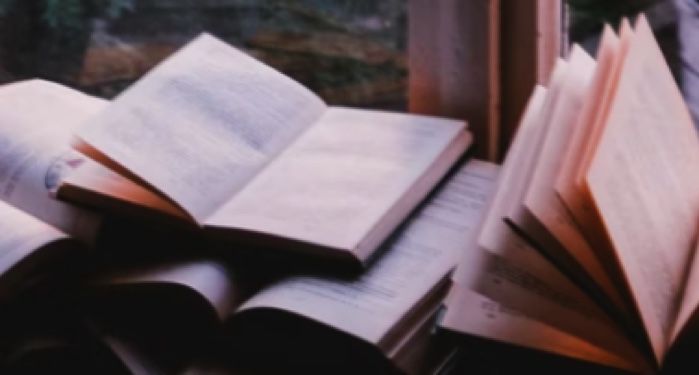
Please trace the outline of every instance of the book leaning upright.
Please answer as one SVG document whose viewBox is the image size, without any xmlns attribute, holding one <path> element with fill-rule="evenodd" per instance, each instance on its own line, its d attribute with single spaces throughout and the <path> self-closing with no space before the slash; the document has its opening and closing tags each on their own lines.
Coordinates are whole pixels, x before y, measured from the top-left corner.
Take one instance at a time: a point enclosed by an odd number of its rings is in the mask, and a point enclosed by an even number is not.
<svg viewBox="0 0 699 375">
<path fill-rule="evenodd" d="M 609 28 L 605 29 L 596 64 L 579 48 L 574 49 L 568 62 L 559 61 L 548 89 L 536 89 L 502 170 L 498 186 L 476 240 L 464 257 L 454 277 L 455 286 L 448 300 L 444 328 L 591 362 L 638 371 L 686 371 L 691 366 L 699 337 L 699 266 L 696 254 L 699 223 L 699 139 L 686 106 L 645 18 L 640 16 L 634 27 L 622 21 L 619 37 Z M 572 279 L 606 314 L 606 318 L 574 306 L 585 300 L 570 293 L 554 293 L 562 284 L 552 282 L 552 266 Z M 591 317 L 599 332 L 581 329 L 582 315 Z M 550 261 L 548 265 L 536 260 L 530 247 Z M 504 306 L 486 312 L 485 303 Z M 589 343 L 603 352 L 590 351 Z"/>
<path fill-rule="evenodd" d="M 343 108 L 329 107 L 312 93 L 287 77 L 209 35 L 202 35 L 157 67 L 125 92 L 77 133 L 77 149 L 130 180 L 106 175 L 93 165 L 65 180 L 57 193 L 60 197 L 102 207 L 139 209 L 163 212 L 195 223 L 215 235 L 263 247 L 281 247 L 363 263 L 423 199 L 471 144 L 471 137 L 463 122 L 420 116 Z"/>
</svg>

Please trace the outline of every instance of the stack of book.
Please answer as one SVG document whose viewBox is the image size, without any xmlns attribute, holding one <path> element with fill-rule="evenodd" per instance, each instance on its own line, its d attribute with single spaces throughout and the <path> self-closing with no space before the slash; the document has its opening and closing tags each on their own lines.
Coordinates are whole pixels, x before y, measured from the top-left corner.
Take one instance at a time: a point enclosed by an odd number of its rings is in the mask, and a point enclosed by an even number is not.
<svg viewBox="0 0 699 375">
<path fill-rule="evenodd" d="M 497 345 L 513 362 L 493 366 L 513 370 L 523 357 L 546 358 L 567 369 L 643 372 L 685 370 L 698 337 L 695 333 L 699 288 L 695 253 L 699 220 L 699 143 L 688 111 L 644 17 L 633 27 L 625 20 L 618 34 L 606 28 L 595 60 L 577 46 L 557 64 L 548 86 L 535 88 L 503 166 L 466 158 L 472 139 L 464 122 L 431 117 L 332 107 L 294 81 L 211 36 L 202 35 L 154 69 L 110 103 L 39 79 L 0 87 L 0 248 L 2 252 L 0 276 L 0 372 L 5 373 L 122 373 L 151 374 L 340 372 L 345 373 L 454 373 L 469 368 L 469 352 L 452 350 L 452 344 Z M 461 340 L 437 341 L 436 334 Z"/>
<path fill-rule="evenodd" d="M 110 103 L 40 79 L 0 87 L 0 216 L 2 261 L 0 296 L 4 316 L 0 346 L 1 373 L 195 373 L 225 369 L 271 372 L 300 370 L 385 371 L 417 372 L 429 365 L 430 335 L 452 271 L 476 224 L 498 171 L 497 165 L 463 158 L 472 141 L 465 122 L 424 116 L 331 107 L 296 82 L 210 35 L 202 35 L 162 63 Z"/>
</svg>

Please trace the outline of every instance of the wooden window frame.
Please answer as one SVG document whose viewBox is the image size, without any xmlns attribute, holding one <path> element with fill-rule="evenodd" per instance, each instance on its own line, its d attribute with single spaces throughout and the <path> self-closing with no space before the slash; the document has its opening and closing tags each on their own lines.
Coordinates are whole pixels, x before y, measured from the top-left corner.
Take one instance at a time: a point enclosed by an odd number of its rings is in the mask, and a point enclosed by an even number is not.
<svg viewBox="0 0 699 375">
<path fill-rule="evenodd" d="M 408 0 L 409 107 L 410 112 L 467 119 L 476 140 L 476 157 L 498 162 L 502 158 L 516 129 L 521 112 L 535 84 L 545 84 L 555 62 L 567 46 L 564 30 L 566 10 L 561 0 Z"/>
</svg>

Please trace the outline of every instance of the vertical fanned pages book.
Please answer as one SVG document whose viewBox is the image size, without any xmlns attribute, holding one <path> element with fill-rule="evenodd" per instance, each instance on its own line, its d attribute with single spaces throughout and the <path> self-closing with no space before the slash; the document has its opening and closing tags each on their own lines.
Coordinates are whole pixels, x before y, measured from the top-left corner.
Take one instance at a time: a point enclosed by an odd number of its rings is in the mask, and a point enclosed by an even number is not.
<svg viewBox="0 0 699 375">
<path fill-rule="evenodd" d="M 633 25 L 624 19 L 618 34 L 606 27 L 595 60 L 577 46 L 555 66 L 548 88 L 537 87 L 530 99 L 483 220 L 453 277 L 454 285 L 445 301 L 446 313 L 440 325 L 447 330 L 634 372 L 685 373 L 697 365 L 693 360 L 699 340 L 699 266 L 696 253 L 699 224 L 699 141 L 685 102 L 645 18 L 641 15 Z"/>
<path fill-rule="evenodd" d="M 363 263 L 423 199 L 470 146 L 471 138 L 464 122 L 431 117 L 327 106 L 320 98 L 289 78 L 206 33 L 199 37 L 157 67 L 117 98 L 76 133 L 75 147 L 101 164 L 91 164 L 67 178 L 57 190 L 58 197 L 104 208 L 156 213 L 189 221 L 215 236 L 257 246 L 290 249 L 326 257 L 349 259 Z"/>
</svg>

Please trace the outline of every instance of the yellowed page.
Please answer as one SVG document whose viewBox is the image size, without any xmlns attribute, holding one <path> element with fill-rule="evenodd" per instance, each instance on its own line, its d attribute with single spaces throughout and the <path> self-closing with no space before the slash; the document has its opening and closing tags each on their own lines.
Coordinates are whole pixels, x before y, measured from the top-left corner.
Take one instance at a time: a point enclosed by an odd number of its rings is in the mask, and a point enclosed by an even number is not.
<svg viewBox="0 0 699 375">
<path fill-rule="evenodd" d="M 635 372 L 640 370 L 642 364 L 591 344 L 575 336 L 555 328 L 541 321 L 532 319 L 521 313 L 496 302 L 471 290 L 458 288 L 453 290 L 455 298 L 447 298 L 447 313 L 440 325 L 450 330 L 488 339 L 560 355 Z"/>
<path fill-rule="evenodd" d="M 57 186 L 61 178 L 83 162 L 85 158 L 71 149 L 70 142 L 73 132 L 91 116 L 103 108 L 105 102 L 59 85 L 39 80 L 31 80 L 7 85 L 0 87 L 0 199 L 56 227 L 69 234 L 88 242 L 94 240 L 101 218 L 93 213 L 59 201 L 51 197 L 50 191 Z"/>
<path fill-rule="evenodd" d="M 118 165 L 122 172 L 131 174 L 165 195 L 182 208 L 196 221 L 201 221 L 225 203 L 263 167 L 326 111 L 326 105 L 311 92 L 282 74 L 209 35 L 202 35 L 153 70 L 117 98 L 77 134 L 80 141 L 100 152 L 98 159 Z"/>
<path fill-rule="evenodd" d="M 699 226 L 699 175 L 696 171 L 699 160 L 699 143 L 689 113 L 645 18 L 641 17 L 638 22 L 611 106 L 609 116 L 588 172 L 586 181 L 632 292 L 658 362 L 662 363 L 675 324 L 685 282 L 695 248 L 696 233 Z"/>
<path fill-rule="evenodd" d="M 522 204 L 523 207 L 537 224 L 533 226 L 520 222 L 520 229 L 526 233 L 538 244 L 546 248 L 541 250 L 548 252 L 567 252 L 582 269 L 605 294 L 620 311 L 627 309 L 618 291 L 591 247 L 583 236 L 567 209 L 559 199 L 554 189 L 555 179 L 561 167 L 562 156 L 568 146 L 568 142 L 573 132 L 583 99 L 586 93 L 596 65 L 594 60 L 577 45 L 573 47 L 565 77 L 562 83 L 558 99 L 553 109 L 548 130 L 544 136 Z"/>
<path fill-rule="evenodd" d="M 255 233 L 265 233 L 306 243 L 352 253 L 361 260 L 365 260 L 425 194 L 446 172 L 470 145 L 470 137 L 463 122 L 422 116 L 343 108 L 330 108 L 323 117 L 232 199 L 206 221 L 207 228 L 221 229 L 232 228 Z"/>
<path fill-rule="evenodd" d="M 589 297 L 525 241 L 514 233 L 503 219 L 512 186 L 512 180 L 516 178 L 522 153 L 527 153 L 536 142 L 543 123 L 538 121 L 548 99 L 540 98 L 544 91 L 539 90 L 531 101 L 502 168 L 501 177 L 475 241 L 465 249 L 454 277 L 454 282 L 462 288 L 476 291 L 504 305 L 517 309 L 529 317 L 543 322 L 607 350 L 623 355 L 632 355 L 635 351 L 631 344 Z"/>
<path fill-rule="evenodd" d="M 355 281 L 302 276 L 287 279 L 262 291 L 245 304 L 242 308 L 269 307 L 292 311 L 324 323 L 375 344 L 379 343 L 411 309 L 441 282 L 455 265 L 458 255 L 473 234 L 495 181 L 498 168 L 494 164 L 473 160 L 461 168 L 416 214 L 387 247 L 386 252 L 370 269 Z"/>
</svg>

